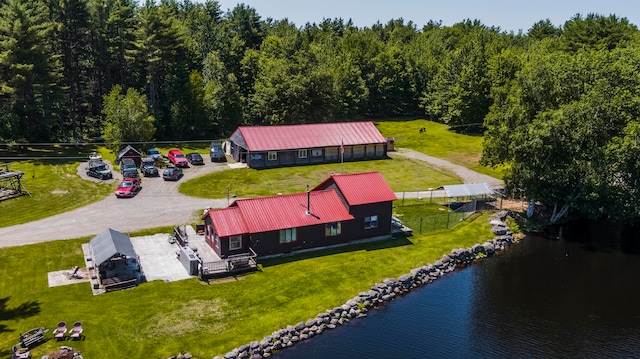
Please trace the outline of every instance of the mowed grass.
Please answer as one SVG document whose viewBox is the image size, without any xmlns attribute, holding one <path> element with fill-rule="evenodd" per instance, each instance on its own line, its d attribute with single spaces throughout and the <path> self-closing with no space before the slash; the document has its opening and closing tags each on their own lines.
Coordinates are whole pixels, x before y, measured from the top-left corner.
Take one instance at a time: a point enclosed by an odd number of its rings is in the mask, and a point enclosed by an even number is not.
<svg viewBox="0 0 640 359">
<path fill-rule="evenodd" d="M 418 161 L 395 156 L 392 159 L 324 164 L 267 169 L 259 170 L 248 168 L 221 171 L 202 176 L 181 184 L 179 188 L 180 192 L 190 196 L 219 199 L 227 197 L 227 188 L 229 194 L 241 198 L 303 192 L 308 184 L 312 188 L 331 176 L 332 173 L 352 173 L 374 171 L 380 172 L 383 177 L 392 189 L 397 192 L 408 191 L 418 191 L 442 185 L 460 183 L 460 179 L 452 175 L 437 171 Z"/>
<path fill-rule="evenodd" d="M 17 342 L 19 332 L 40 326 L 53 330 L 58 321 L 83 321 L 86 339 L 68 344 L 78 349 L 88 358 L 164 358 L 187 351 L 204 359 L 223 354 L 237 346 L 262 338 L 277 329 L 303 321 L 342 303 L 387 277 L 397 277 L 419 266 L 432 263 L 453 248 L 468 247 L 492 237 L 487 214 L 474 216 L 449 231 L 436 232 L 426 236 L 416 236 L 351 247 L 321 251 L 262 263 L 262 271 L 207 284 L 194 279 L 168 283 L 157 281 L 145 283 L 133 289 L 93 296 L 88 283 L 48 288 L 47 272 L 67 269 L 84 262 L 80 246 L 90 238 L 61 241 L 7 248 L 0 251 L 0 341 L 0 357 L 9 357 L 11 346 Z M 31 350 L 34 358 L 48 353 L 62 344 L 50 341 Z"/>
<path fill-rule="evenodd" d="M 24 195 L 20 197 L 0 201 L 0 228 L 30 222 L 84 206 L 102 199 L 114 191 L 116 185 L 83 180 L 77 174 L 77 168 L 80 162 L 62 163 L 33 161 L 13 162 L 9 167 L 12 170 L 26 172 L 21 180 L 23 186 L 31 195 Z"/>
<path fill-rule="evenodd" d="M 407 148 L 449 161 L 488 175 L 501 179 L 503 175 L 502 168 L 493 169 L 479 164 L 483 147 L 483 136 L 460 134 L 453 131 L 446 125 L 422 119 L 408 120 L 377 121 L 376 126 L 385 137 L 394 137 L 396 146 L 403 148 Z M 426 130 L 420 133 L 421 128 Z"/>
</svg>

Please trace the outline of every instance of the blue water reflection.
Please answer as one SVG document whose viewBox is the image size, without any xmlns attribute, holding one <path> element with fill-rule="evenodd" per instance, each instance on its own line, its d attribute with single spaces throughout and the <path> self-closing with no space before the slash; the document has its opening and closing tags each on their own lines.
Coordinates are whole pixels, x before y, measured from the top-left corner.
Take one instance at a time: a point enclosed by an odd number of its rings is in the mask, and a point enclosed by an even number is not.
<svg viewBox="0 0 640 359">
<path fill-rule="evenodd" d="M 582 244 L 531 237 L 502 254 L 453 273 L 395 300 L 376 310 L 370 311 L 368 317 L 355 320 L 278 353 L 275 358 L 535 358 L 620 358 L 639 357 L 640 341 L 640 256 L 626 254 L 613 250 L 594 250 Z"/>
</svg>

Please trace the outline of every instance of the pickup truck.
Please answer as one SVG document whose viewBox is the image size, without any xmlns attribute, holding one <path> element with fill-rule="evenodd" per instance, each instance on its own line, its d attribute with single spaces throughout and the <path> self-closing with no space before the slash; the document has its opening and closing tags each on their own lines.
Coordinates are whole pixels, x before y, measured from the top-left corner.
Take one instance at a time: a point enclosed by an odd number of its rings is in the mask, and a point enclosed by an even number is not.
<svg viewBox="0 0 640 359">
<path fill-rule="evenodd" d="M 181 151 L 176 149 L 173 149 L 168 152 L 168 156 L 167 156 L 169 160 L 174 166 L 179 167 L 187 167 L 189 166 L 188 161 L 186 157 Z"/>
</svg>

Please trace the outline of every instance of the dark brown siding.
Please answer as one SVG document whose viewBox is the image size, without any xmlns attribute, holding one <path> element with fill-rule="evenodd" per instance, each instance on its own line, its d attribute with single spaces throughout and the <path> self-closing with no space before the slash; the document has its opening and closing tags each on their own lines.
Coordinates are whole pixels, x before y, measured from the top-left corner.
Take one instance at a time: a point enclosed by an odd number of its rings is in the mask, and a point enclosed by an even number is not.
<svg viewBox="0 0 640 359">
<path fill-rule="evenodd" d="M 369 204 L 350 207 L 349 211 L 354 216 L 354 220 L 349 223 L 348 234 L 351 240 L 361 239 L 387 235 L 391 233 L 392 202 L 382 202 L 380 203 Z M 366 216 L 378 215 L 378 224 L 377 228 L 365 229 L 364 226 Z"/>
<path fill-rule="evenodd" d="M 285 253 L 300 250 L 320 247 L 348 242 L 352 239 L 346 235 L 345 230 L 348 226 L 346 222 L 342 222 L 342 234 L 337 236 L 325 237 L 325 225 L 310 226 L 297 228 L 296 242 L 286 243 L 281 244 L 279 241 L 280 236 L 279 231 L 275 231 L 252 234 L 251 236 L 250 245 L 259 256 L 264 256 Z"/>
</svg>

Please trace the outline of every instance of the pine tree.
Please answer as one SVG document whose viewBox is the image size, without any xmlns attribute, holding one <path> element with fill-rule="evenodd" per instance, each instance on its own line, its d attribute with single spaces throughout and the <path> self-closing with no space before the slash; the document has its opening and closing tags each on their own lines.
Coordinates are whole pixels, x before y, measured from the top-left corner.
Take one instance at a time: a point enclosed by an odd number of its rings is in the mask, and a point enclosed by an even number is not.
<svg viewBox="0 0 640 359">
<path fill-rule="evenodd" d="M 51 47 L 53 26 L 46 6 L 42 2 L 15 0 L 8 0 L 0 9 L 0 108 L 3 113 L 1 131 L 5 131 L 0 137 L 33 141 L 51 141 L 54 118 L 60 116 L 61 102 L 61 95 L 59 86 L 60 74 L 59 56 L 54 55 Z"/>
</svg>

